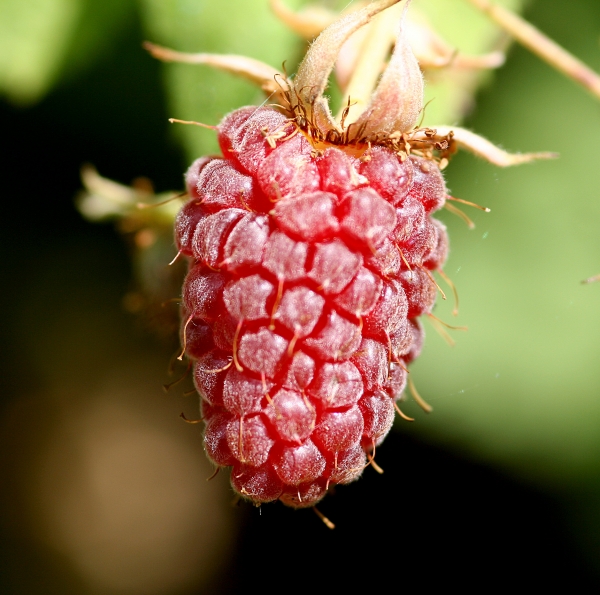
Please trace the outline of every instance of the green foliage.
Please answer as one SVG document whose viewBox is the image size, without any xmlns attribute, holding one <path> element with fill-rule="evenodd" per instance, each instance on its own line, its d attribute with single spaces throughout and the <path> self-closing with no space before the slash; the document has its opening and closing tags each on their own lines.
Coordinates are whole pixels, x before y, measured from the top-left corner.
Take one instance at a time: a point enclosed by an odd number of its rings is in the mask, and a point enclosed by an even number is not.
<svg viewBox="0 0 600 595">
<path fill-rule="evenodd" d="M 302 50 L 302 42 L 287 30 L 273 15 L 266 0 L 228 0 L 226 12 L 222 3 L 208 0 L 185 0 L 179 1 L 141 0 L 142 13 L 149 40 L 181 51 L 240 54 L 250 56 L 279 68 L 286 59 L 294 66 Z M 251 84 L 205 66 L 166 64 L 165 68 L 165 84 L 173 117 L 216 125 L 227 112 L 244 105 L 261 103 L 265 98 Z M 176 133 L 184 144 L 190 160 L 199 155 L 215 152 L 217 148 L 215 136 L 192 127 L 178 126 Z"/>
<path fill-rule="evenodd" d="M 465 1 L 449 2 L 445 0 L 419 0 L 414 4 L 423 14 L 436 31 L 459 53 L 464 54 L 479 55 L 506 46 L 507 39 L 490 20 Z M 489 83 L 493 76 L 493 72 L 488 70 L 470 71 L 447 71 L 441 69 L 436 72 L 429 71 L 425 97 L 427 104 L 424 124 L 429 125 L 449 125 L 458 124 L 474 105 L 474 93 L 484 84 Z M 497 4 L 518 12 L 524 7 L 526 0 L 498 0 Z"/>
<path fill-rule="evenodd" d="M 56 84 L 68 77 L 76 76 L 107 52 L 119 31 L 129 23 L 137 6 L 149 40 L 181 51 L 246 54 L 279 68 L 285 62 L 292 73 L 303 52 L 304 42 L 291 33 L 272 14 L 266 0 L 230 0 L 224 13 L 222 3 L 206 0 L 140 0 L 137 4 L 132 0 L 38 0 L 4 0 L 0 5 L 0 92 L 16 103 L 29 104 L 38 101 Z M 169 64 L 164 66 L 165 85 L 173 117 L 215 124 L 224 114 L 238 106 L 262 101 L 262 95 L 250 84 L 204 66 Z M 490 22 L 465 2 L 448 2 L 444 0 L 420 0 L 414 5 L 459 52 L 478 54 L 490 50 L 497 42 L 498 36 Z M 471 104 L 473 90 L 490 76 L 480 73 L 446 75 L 441 71 L 431 75 L 427 89 L 427 124 L 458 122 Z M 217 150 L 214 136 L 179 127 L 175 133 L 186 148 L 189 157 Z M 287 0 L 289 8 L 298 8 L 310 4 L 305 0 Z M 523 0 L 503 0 L 504 5 L 519 9 Z M 334 9 L 344 8 L 339 3 L 323 2 L 324 6 Z"/>
<path fill-rule="evenodd" d="M 474 231 L 466 231 L 462 222 L 447 214 L 441 216 L 450 226 L 451 251 L 446 271 L 457 284 L 461 300 L 460 318 L 452 320 L 451 304 L 440 303 L 435 314 L 450 323 L 468 325 L 468 333 L 451 333 L 458 343 L 451 349 L 430 330 L 423 355 L 412 370 L 419 389 L 428 396 L 436 411 L 419 425 L 402 430 L 424 432 L 429 438 L 469 452 L 470 456 L 493 462 L 529 480 L 548 485 L 558 491 L 585 484 L 587 495 L 596 494 L 600 450 L 600 416 L 598 350 L 600 319 L 600 285 L 581 285 L 581 281 L 600 271 L 600 244 L 598 231 L 600 174 L 594 151 L 583 147 L 574 130 L 597 131 L 598 127 L 598 102 L 519 47 L 515 49 L 505 69 L 499 72 L 493 87 L 479 96 L 475 118 L 468 121 L 469 127 L 509 149 L 525 151 L 557 150 L 560 159 L 501 171 L 468 155 L 459 155 L 446 170 L 452 194 L 491 207 L 491 214 L 468 211 L 478 225 Z M 559 14 L 539 6 L 532 16 L 539 26 L 596 69 L 600 66 L 593 27 L 576 39 L 572 35 L 577 23 L 597 23 L 600 10 L 589 3 L 561 23 Z"/>
<path fill-rule="evenodd" d="M 132 0 L 104 0 L 100 2 L 93 0 L 3 0 L 0 4 L 0 93 L 16 104 L 30 104 L 39 100 L 59 81 L 66 76 L 72 76 L 91 65 L 109 46 L 121 27 L 128 22 L 133 7 Z"/>
</svg>

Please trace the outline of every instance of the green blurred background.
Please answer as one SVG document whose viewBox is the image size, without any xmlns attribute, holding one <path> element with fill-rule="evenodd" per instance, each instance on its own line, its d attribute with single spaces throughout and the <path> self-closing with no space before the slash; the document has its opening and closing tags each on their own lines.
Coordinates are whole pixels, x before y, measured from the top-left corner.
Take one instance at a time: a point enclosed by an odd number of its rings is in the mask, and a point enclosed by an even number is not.
<svg viewBox="0 0 600 595">
<path fill-rule="evenodd" d="M 450 303 L 439 303 L 435 314 L 446 321 L 470 327 L 467 333 L 452 332 L 457 344 L 450 349 L 429 324 L 426 348 L 411 370 L 419 391 L 435 409 L 428 417 L 412 402 L 405 407 L 418 421 L 399 424 L 377 454 L 384 476 L 368 470 L 357 484 L 339 490 L 320 507 L 339 527 L 330 534 L 309 511 L 294 512 L 277 505 L 232 507 L 225 473 L 206 483 L 212 471 L 202 452 L 201 426 L 185 425 L 177 415 L 197 418 L 197 398 L 183 396 L 184 389 L 162 392 L 176 339 L 176 312 L 168 306 L 148 317 L 128 314 L 126 297 L 135 289 L 131 238 L 125 239 L 111 225 L 86 223 L 74 207 L 81 165 L 92 162 L 102 175 L 125 184 L 146 175 L 160 192 L 182 187 L 182 173 L 193 157 L 217 150 L 211 131 L 167 124 L 169 116 L 214 124 L 232 108 L 262 100 L 249 85 L 203 67 L 160 65 L 140 48 L 144 38 L 182 50 L 242 53 L 292 70 L 306 46 L 274 18 L 263 0 L 52 0 L 0 1 L 0 118 L 5 157 L 0 162 L 2 189 L 2 360 L 0 524 L 0 593 L 192 594 L 246 592 L 249 578 L 268 592 L 294 584 L 309 558 L 330 566 L 329 579 L 319 578 L 319 587 L 357 588 L 363 579 L 355 573 L 358 560 L 371 560 L 380 571 L 402 564 L 423 586 L 476 585 L 482 574 L 493 584 L 553 584 L 564 576 L 574 586 L 600 584 L 600 285 L 582 285 L 580 281 L 600 272 L 600 171 L 594 151 L 600 122 L 600 103 L 518 46 L 511 49 L 506 66 L 487 78 L 465 124 L 510 151 L 560 151 L 560 160 L 501 170 L 463 153 L 454 158 L 445 175 L 452 194 L 492 208 L 492 213 L 469 212 L 478 226 L 472 231 L 448 212 L 439 214 L 449 228 L 452 248 L 446 271 L 459 288 L 460 316 L 453 320 Z M 600 72 L 600 4 L 595 0 L 576 0 L 566 10 L 559 0 L 528 2 L 523 15 L 562 45 Z M 444 26 L 453 45 L 469 50 L 477 45 L 465 0 L 414 0 Z M 426 125 L 457 123 L 442 85 L 431 84 Z M 376 583 L 372 569 L 365 572 L 364 586 Z M 155 270 L 166 276 L 168 259 Z M 389 535 L 396 547 L 383 547 Z"/>
</svg>

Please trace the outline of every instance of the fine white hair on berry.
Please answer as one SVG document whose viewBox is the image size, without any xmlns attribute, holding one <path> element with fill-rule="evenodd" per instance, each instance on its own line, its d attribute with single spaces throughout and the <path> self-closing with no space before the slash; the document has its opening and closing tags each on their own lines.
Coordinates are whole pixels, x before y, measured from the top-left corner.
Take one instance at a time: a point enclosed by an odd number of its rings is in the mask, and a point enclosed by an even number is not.
<svg viewBox="0 0 600 595">
<path fill-rule="evenodd" d="M 322 151 L 306 150 L 310 140 L 300 131 L 269 140 L 254 132 L 273 125 L 295 128 L 271 106 L 250 110 L 243 108 L 228 115 L 218 128 L 224 157 L 195 163 L 186 177 L 192 199 L 184 206 L 176 228 L 176 244 L 188 247 L 190 270 L 184 284 L 184 306 L 189 320 L 186 351 L 195 361 L 195 382 L 202 398 L 206 452 L 217 466 L 232 466 L 232 486 L 238 493 L 257 504 L 277 499 L 292 507 L 312 506 L 336 483 L 347 483 L 359 477 L 367 462 L 366 454 L 382 442 L 394 420 L 394 404 L 406 385 L 406 366 L 420 351 L 423 330 L 415 318 L 432 310 L 437 291 L 428 271 L 442 268 L 447 251 L 446 228 L 429 214 L 444 205 L 445 185 L 435 161 L 419 157 L 404 159 L 388 146 L 364 147 L 360 156 L 341 145 Z M 244 200 L 250 197 L 254 206 L 250 212 Z"/>
</svg>

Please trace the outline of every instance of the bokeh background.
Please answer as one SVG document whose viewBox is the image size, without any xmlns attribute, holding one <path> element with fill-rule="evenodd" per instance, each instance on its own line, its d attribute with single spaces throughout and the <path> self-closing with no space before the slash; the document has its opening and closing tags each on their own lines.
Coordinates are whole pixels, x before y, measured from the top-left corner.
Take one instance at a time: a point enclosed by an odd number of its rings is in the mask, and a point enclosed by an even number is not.
<svg viewBox="0 0 600 595">
<path fill-rule="evenodd" d="M 429 416 L 409 401 L 405 411 L 418 419 L 414 424 L 398 423 L 376 457 L 385 475 L 367 469 L 362 480 L 329 496 L 319 508 L 338 525 L 332 533 L 309 511 L 294 512 L 276 504 L 257 509 L 234 502 L 225 472 L 206 482 L 212 471 L 202 452 L 201 425 L 186 425 L 178 416 L 197 417 L 197 396 L 185 396 L 186 380 L 165 394 L 161 386 L 185 372 L 185 366 L 168 371 L 176 345 L 176 306 L 140 303 L 139 280 L 153 274 L 158 294 L 177 297 L 169 283 L 168 256 L 153 268 L 133 257 L 136 238 L 110 224 L 88 223 L 75 208 L 82 164 L 93 163 L 102 175 L 128 185 L 139 175 L 150 178 L 158 192 L 181 189 L 183 172 L 193 157 L 217 149 L 212 131 L 167 124 L 170 116 L 215 124 L 230 109 L 262 99 L 249 85 L 203 67 L 159 65 L 140 48 L 145 38 L 186 51 L 214 51 L 246 54 L 293 70 L 306 45 L 275 19 L 264 0 L 4 0 L 0 4 L 0 126 L 4 157 L 0 161 L 2 245 L 0 455 L 0 593 L 155 594 L 245 593 L 250 583 L 269 593 L 279 589 L 371 588 L 395 571 L 398 585 L 418 580 L 422 588 L 455 584 L 475 587 L 483 574 L 494 584 L 549 585 L 567 577 L 572 586 L 600 586 L 600 286 L 580 283 L 600 271 L 600 170 L 595 153 L 600 126 L 600 103 L 520 47 L 511 48 L 506 65 L 483 83 L 466 118 L 466 125 L 512 151 L 560 151 L 560 160 L 502 170 L 460 153 L 446 171 L 452 194 L 491 207 L 492 213 L 468 212 L 478 226 L 472 231 L 450 213 L 439 214 L 449 227 L 452 249 L 446 269 L 460 293 L 460 315 L 453 320 L 451 304 L 439 303 L 435 315 L 470 330 L 452 333 L 457 345 L 450 348 L 429 325 L 426 349 L 411 370 L 419 390 L 435 409 Z M 600 68 L 600 4 L 595 0 L 562 1 L 538 0 L 526 4 L 524 16 L 599 72 Z M 474 13 L 463 0 L 413 0 L 429 9 L 455 47 L 471 49 Z M 448 104 L 432 83 L 434 99 L 424 124 L 456 124 L 456 120 L 439 122 Z"/>
</svg>

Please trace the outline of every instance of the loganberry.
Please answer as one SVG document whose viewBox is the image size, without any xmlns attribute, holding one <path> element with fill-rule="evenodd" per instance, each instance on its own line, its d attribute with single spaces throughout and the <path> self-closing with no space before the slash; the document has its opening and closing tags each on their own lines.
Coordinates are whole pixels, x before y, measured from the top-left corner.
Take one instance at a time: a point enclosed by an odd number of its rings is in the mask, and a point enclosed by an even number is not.
<svg viewBox="0 0 600 595">
<path fill-rule="evenodd" d="M 485 155 L 480 138 L 459 129 L 448 133 L 415 126 L 422 112 L 423 80 L 417 62 L 401 32 L 391 58 L 365 110 L 350 117 L 350 101 L 339 122 L 333 118 L 322 93 L 342 43 L 376 14 L 399 0 L 379 0 L 335 22 L 314 42 L 293 81 L 265 66 L 235 57 L 235 69 L 258 81 L 278 101 L 277 105 L 241 108 L 227 115 L 217 128 L 222 157 L 201 157 L 191 165 L 185 177 L 189 198 L 175 221 L 175 241 L 180 253 L 188 259 L 190 269 L 184 282 L 181 337 L 185 353 L 194 361 L 194 381 L 201 398 L 207 455 L 218 466 L 231 467 L 231 484 L 237 493 L 257 504 L 277 500 L 295 508 L 314 506 L 332 485 L 349 483 L 359 477 L 392 426 L 397 405 L 407 383 L 407 367 L 421 352 L 424 336 L 419 317 L 432 311 L 438 290 L 431 271 L 441 271 L 449 251 L 445 225 L 431 217 L 449 199 L 441 170 L 457 143 Z M 166 57 L 169 51 L 151 46 L 154 55 Z M 519 156 L 520 163 L 537 156 Z"/>
<path fill-rule="evenodd" d="M 411 319 L 430 311 L 437 295 L 429 270 L 442 268 L 447 251 L 445 227 L 428 215 L 444 205 L 446 190 L 432 148 L 410 157 L 404 145 L 375 130 L 370 137 L 327 139 L 315 124 L 302 124 L 297 116 L 307 108 L 300 100 L 294 108 L 291 94 L 287 95 L 289 110 L 274 107 L 242 108 L 226 116 L 217 129 L 223 158 L 199 158 L 185 174 L 190 201 L 182 208 L 175 226 L 176 243 L 191 265 L 183 287 L 184 316 L 182 334 L 187 355 L 195 360 L 195 382 L 202 399 L 206 452 L 217 466 L 231 466 L 233 489 L 257 504 L 278 499 L 293 507 L 313 506 L 331 485 L 355 481 L 367 464 L 367 457 L 386 435 L 394 421 L 394 401 L 401 398 L 406 382 L 406 366 L 421 346 L 420 325 Z M 419 76 L 413 93 L 421 93 Z M 405 68 L 414 68 L 414 58 Z"/>
</svg>

